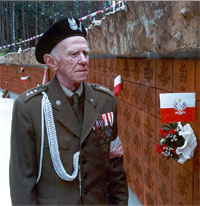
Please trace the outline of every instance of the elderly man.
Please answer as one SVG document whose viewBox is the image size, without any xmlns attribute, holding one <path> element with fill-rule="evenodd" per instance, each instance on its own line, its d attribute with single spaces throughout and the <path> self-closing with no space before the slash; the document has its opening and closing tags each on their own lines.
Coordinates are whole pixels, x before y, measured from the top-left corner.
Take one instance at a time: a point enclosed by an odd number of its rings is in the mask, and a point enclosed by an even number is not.
<svg viewBox="0 0 200 206">
<path fill-rule="evenodd" d="M 126 177 L 123 168 L 123 152 L 122 147 L 117 130 L 117 119 L 116 100 L 112 92 L 101 86 L 94 84 L 90 85 L 85 83 L 88 74 L 89 50 L 86 38 L 86 31 L 80 21 L 70 17 L 60 20 L 53 25 L 43 34 L 36 47 L 36 59 L 41 63 L 45 63 L 51 70 L 55 72 L 55 76 L 49 83 L 27 91 L 18 97 L 14 103 L 11 138 L 10 179 L 11 198 L 13 205 L 127 205 L 128 197 Z"/>
</svg>

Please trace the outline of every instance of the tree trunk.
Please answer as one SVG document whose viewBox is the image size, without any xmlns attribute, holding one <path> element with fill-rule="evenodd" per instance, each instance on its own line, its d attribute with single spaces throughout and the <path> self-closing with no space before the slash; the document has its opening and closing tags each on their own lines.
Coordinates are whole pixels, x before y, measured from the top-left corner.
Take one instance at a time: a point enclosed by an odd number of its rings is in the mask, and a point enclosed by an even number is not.
<svg viewBox="0 0 200 206">
<path fill-rule="evenodd" d="M 15 33 L 15 2 L 13 2 L 12 11 L 13 15 L 12 13 L 12 20 L 13 24 L 12 22 L 13 29 L 12 27 L 13 33 L 13 42 L 17 41 L 16 40 L 15 35 L 16 31 Z"/>
<path fill-rule="evenodd" d="M 35 5 L 36 3 L 35 17 L 35 36 L 38 35 L 38 3 L 36 0 Z M 35 39 L 35 43 L 36 45 L 36 41 Z"/>
<path fill-rule="evenodd" d="M 23 38 L 22 35 L 23 37 L 22 26 L 22 14 L 21 16 L 22 10 L 22 5 L 21 7 L 22 2 L 17 2 L 18 6 L 17 10 L 16 11 L 16 20 L 15 18 L 16 22 L 15 20 L 16 24 L 15 23 L 16 27 L 16 37 L 17 41 L 18 41 Z"/>
<path fill-rule="evenodd" d="M 13 41 L 13 12 L 12 13 L 13 7 L 13 2 L 10 2 L 10 28 L 11 34 L 10 32 L 11 36 L 11 40 L 12 42 L 9 43 L 12 43 Z"/>
<path fill-rule="evenodd" d="M 69 16 L 70 14 L 70 2 L 68 0 L 66 3 L 66 15 L 64 16 Z"/>
<path fill-rule="evenodd" d="M 26 37 L 25 32 L 25 27 L 24 14 L 25 16 L 24 11 L 24 1 L 22 1 L 22 33 L 23 41 Z"/>
<path fill-rule="evenodd" d="M 4 37 L 5 39 L 4 33 L 5 35 L 4 26 L 4 2 L 1 2 L 1 16 L 0 25 L 1 33 L 0 31 L 1 35 L 0 39 L 1 41 L 1 45 L 2 45 L 6 44 L 4 43 L 5 41 Z"/>
<path fill-rule="evenodd" d="M 104 2 L 102 1 L 98 1 L 97 4 L 98 10 L 102 10 L 104 6 Z"/>
<path fill-rule="evenodd" d="M 6 35 L 7 33 L 6 38 L 6 43 L 8 44 L 10 41 L 10 35 L 9 22 L 9 6 L 10 2 L 6 2 L 6 22 L 7 28 L 6 26 L 7 30 Z"/>
<path fill-rule="evenodd" d="M 30 34 L 29 31 L 28 14 L 29 16 L 28 10 L 28 6 L 29 2 L 25 2 L 25 23 L 26 21 L 25 25 L 25 29 L 26 33 L 25 31 L 26 34 L 25 37 L 26 35 L 25 39 L 28 39 Z M 30 43 L 28 40 L 27 45 L 28 49 L 30 47 Z"/>
<path fill-rule="evenodd" d="M 91 4 L 92 12 L 92 13 L 97 11 L 97 2 L 95 1 L 93 1 L 91 2 L 92 6 Z"/>
</svg>

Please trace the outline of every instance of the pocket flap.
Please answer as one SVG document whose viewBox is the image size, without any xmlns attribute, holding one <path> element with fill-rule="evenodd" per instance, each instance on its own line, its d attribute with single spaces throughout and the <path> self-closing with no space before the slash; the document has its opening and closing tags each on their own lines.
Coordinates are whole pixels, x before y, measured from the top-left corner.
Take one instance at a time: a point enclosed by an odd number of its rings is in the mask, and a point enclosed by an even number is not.
<svg viewBox="0 0 200 206">
<path fill-rule="evenodd" d="M 58 138 L 58 147 L 61 149 L 68 149 L 66 150 L 70 149 L 71 145 L 71 139 L 67 138 L 65 137 L 67 136 L 63 136 L 63 137 Z M 49 139 L 45 138 L 45 142 L 44 147 L 49 148 L 49 145 L 48 140 Z"/>
</svg>

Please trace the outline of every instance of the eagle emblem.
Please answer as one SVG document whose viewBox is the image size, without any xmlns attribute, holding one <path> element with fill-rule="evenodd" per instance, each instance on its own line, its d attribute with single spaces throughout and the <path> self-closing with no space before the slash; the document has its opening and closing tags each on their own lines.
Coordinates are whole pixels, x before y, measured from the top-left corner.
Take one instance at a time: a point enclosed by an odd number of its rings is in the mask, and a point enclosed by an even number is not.
<svg viewBox="0 0 200 206">
<path fill-rule="evenodd" d="M 186 102 L 182 99 L 178 99 L 174 102 L 173 107 L 176 111 L 175 114 L 182 115 L 186 113 L 186 108 L 187 106 Z"/>
<path fill-rule="evenodd" d="M 74 18 L 68 18 L 68 22 L 71 29 L 73 30 L 77 30 L 78 28 L 78 26 Z"/>
</svg>

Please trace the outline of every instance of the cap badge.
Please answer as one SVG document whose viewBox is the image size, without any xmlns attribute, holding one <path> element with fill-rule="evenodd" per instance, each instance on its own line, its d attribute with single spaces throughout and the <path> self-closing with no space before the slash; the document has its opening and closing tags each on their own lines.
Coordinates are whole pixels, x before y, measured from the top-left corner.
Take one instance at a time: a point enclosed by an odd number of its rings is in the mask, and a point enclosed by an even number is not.
<svg viewBox="0 0 200 206">
<path fill-rule="evenodd" d="M 68 22 L 71 29 L 73 30 L 77 30 L 78 28 L 78 26 L 74 18 L 68 18 Z"/>
</svg>

